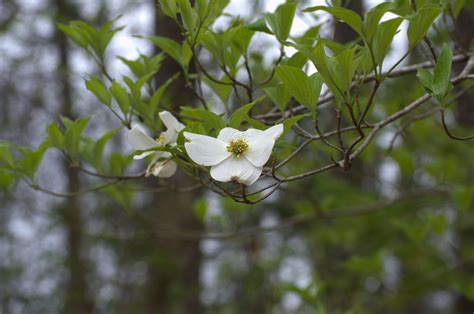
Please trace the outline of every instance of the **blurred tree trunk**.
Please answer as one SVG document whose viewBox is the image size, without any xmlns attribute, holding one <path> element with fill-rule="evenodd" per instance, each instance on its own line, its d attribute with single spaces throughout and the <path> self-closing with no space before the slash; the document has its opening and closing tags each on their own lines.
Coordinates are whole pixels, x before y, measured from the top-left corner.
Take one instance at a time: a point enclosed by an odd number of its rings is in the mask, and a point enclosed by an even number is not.
<svg viewBox="0 0 474 314">
<path fill-rule="evenodd" d="M 78 196 L 68 198 L 59 211 L 62 217 L 66 234 L 66 250 L 67 248 L 66 266 L 68 270 L 68 276 L 65 293 L 64 312 L 75 314 L 92 313 L 93 309 L 93 303 L 89 296 L 87 284 L 87 261 L 84 257 L 84 253 L 83 232 L 84 224 Z M 67 37 L 57 29 L 54 43 L 58 52 L 59 60 L 57 71 L 57 79 L 60 85 L 59 98 L 61 105 L 60 114 L 72 119 L 76 118 L 73 109 L 73 100 L 70 79 L 70 71 L 69 46 Z M 57 20 L 62 22 L 71 20 L 77 17 L 75 8 L 63 0 L 55 0 L 54 4 L 57 11 Z M 75 191 L 79 189 L 80 184 L 77 171 L 69 167 L 65 161 L 64 166 L 68 191 Z"/>
<path fill-rule="evenodd" d="M 460 275 L 470 274 L 474 274 L 474 262 L 469 254 L 472 243 L 474 243 L 474 231 L 471 227 L 469 220 L 465 221 L 462 213 L 458 213 L 459 247 L 458 259 L 461 264 L 459 271 Z M 464 49 L 468 49 L 473 41 L 472 32 L 474 25 L 474 13 L 465 7 L 461 12 L 456 22 L 457 35 L 459 42 L 458 44 Z M 458 100 L 456 111 L 456 118 L 459 124 L 472 129 L 474 126 L 474 108 L 472 101 L 474 94 L 471 88 L 470 90 L 462 95 Z M 466 313 L 472 313 L 474 310 L 474 302 L 463 295 L 457 297 L 455 308 L 457 313 L 461 314 Z M 474 179 L 474 173 L 472 169 L 467 169 L 467 175 Z M 459 72 L 462 68 L 455 67 Z"/>
<path fill-rule="evenodd" d="M 148 294 L 148 313 L 170 313 L 174 312 L 196 314 L 204 312 L 200 300 L 200 285 L 199 278 L 202 255 L 200 251 L 199 241 L 189 241 L 177 239 L 158 239 L 152 246 L 160 262 L 148 262 L 148 281 L 146 290 Z M 159 229 L 158 225 L 164 225 L 177 230 L 203 230 L 203 223 L 194 216 L 193 205 L 199 193 L 176 194 L 175 192 L 156 194 L 151 207 L 154 223 Z M 155 17 L 155 31 L 157 35 L 168 37 L 180 42 L 182 38 L 178 28 L 172 20 L 162 14 L 157 6 Z M 184 79 L 180 78 L 173 83 L 168 96 L 172 100 L 173 110 L 178 111 L 180 105 L 192 105 L 193 99 L 191 91 L 187 91 Z M 181 71 L 180 66 L 169 57 L 163 63 L 161 70 L 155 78 L 155 83 L 159 86 L 174 74 Z M 184 186 L 192 184 L 189 179 L 178 172 L 172 179 L 171 185 Z"/>
<path fill-rule="evenodd" d="M 347 43 L 354 40 L 358 37 L 357 33 L 349 26 L 346 23 L 340 22 L 334 19 L 335 23 L 334 28 L 334 37 L 337 42 L 343 43 Z M 345 2 L 347 3 L 346 8 L 354 11 L 360 14 L 364 13 L 363 12 L 362 0 L 349 0 Z"/>
</svg>

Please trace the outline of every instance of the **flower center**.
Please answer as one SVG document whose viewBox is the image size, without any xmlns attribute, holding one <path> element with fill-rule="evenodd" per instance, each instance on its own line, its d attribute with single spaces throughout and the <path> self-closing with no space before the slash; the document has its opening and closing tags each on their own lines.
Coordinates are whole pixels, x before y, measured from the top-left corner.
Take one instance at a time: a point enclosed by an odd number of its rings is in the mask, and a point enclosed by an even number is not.
<svg viewBox="0 0 474 314">
<path fill-rule="evenodd" d="M 164 134 L 160 134 L 160 135 L 156 140 L 157 142 L 163 146 L 164 146 L 166 142 L 166 138 Z"/>
<path fill-rule="evenodd" d="M 240 157 L 240 155 L 247 151 L 249 146 L 246 140 L 242 138 L 238 138 L 240 139 L 232 140 L 230 141 L 227 146 L 227 151 L 232 153 L 235 157 Z"/>
</svg>

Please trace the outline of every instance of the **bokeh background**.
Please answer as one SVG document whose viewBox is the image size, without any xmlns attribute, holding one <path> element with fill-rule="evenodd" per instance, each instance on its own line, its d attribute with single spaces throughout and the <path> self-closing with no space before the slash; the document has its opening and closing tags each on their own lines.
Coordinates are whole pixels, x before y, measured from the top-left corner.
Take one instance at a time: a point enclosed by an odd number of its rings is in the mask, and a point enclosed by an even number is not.
<svg viewBox="0 0 474 314">
<path fill-rule="evenodd" d="M 472 313 L 474 308 L 474 145 L 470 142 L 456 142 L 446 137 L 429 104 L 412 117 L 387 128 L 349 172 L 334 171 L 289 184 L 257 206 L 239 205 L 205 190 L 186 193 L 156 190 L 157 180 L 151 177 L 140 184 L 140 192 L 132 186 L 63 198 L 36 191 L 21 183 L 9 190 L 0 192 L 0 313 L 387 313 Z M 109 48 L 107 64 L 112 77 L 131 74 L 117 56 L 132 59 L 158 52 L 149 43 L 134 36 L 157 34 L 179 39 L 180 33 L 170 20 L 164 17 L 153 0 L 0 0 L 0 139 L 34 147 L 44 139 L 46 125 L 64 115 L 72 118 L 93 115 L 86 133 L 92 137 L 121 126 L 86 89 L 83 78 L 98 71 L 94 62 L 57 29 L 56 23 L 81 19 L 95 26 L 120 16 L 116 23 L 127 27 L 114 38 Z M 38 173 L 42 185 L 54 191 L 74 191 L 94 184 L 94 179 L 80 175 L 66 165 L 58 152 L 49 151 Z M 414 74 L 390 81 L 381 91 L 373 119 L 402 106 L 424 93 Z M 459 43 L 469 48 L 474 32 L 472 3 L 467 2 L 456 21 L 437 21 L 437 27 L 429 35 L 436 47 L 456 36 Z M 474 106 L 470 86 L 462 85 L 448 112 L 449 124 L 460 133 L 474 130 Z M 291 32 L 296 37 L 316 23 L 325 22 L 321 33 L 342 42 L 352 41 L 354 35 L 344 25 L 328 22 L 329 15 L 307 16 L 299 11 Z M 277 40 L 265 34 L 257 34 L 251 42 L 251 59 L 255 70 L 268 68 L 279 55 Z M 225 12 L 252 22 L 264 12 L 273 12 L 282 0 L 232 0 Z M 402 24 L 402 31 L 397 35 L 387 62 L 388 67 L 407 50 L 406 24 Z M 193 96 L 176 82 L 167 96 L 174 105 L 193 105 Z M 131 153 L 131 149 L 124 140 L 125 129 L 107 145 L 107 152 Z M 156 78 L 156 85 L 180 70 L 172 60 L 166 60 Z M 362 14 L 381 1 L 351 0 L 346 5 Z M 405 64 L 427 60 L 426 46 L 412 52 Z M 303 169 L 318 162 L 319 155 L 308 154 L 293 169 Z M 232 19 L 225 15 L 216 22 L 215 29 L 225 29 Z M 325 3 L 321 1 L 300 1 L 300 7 Z M 334 214 L 334 218 L 324 219 L 316 214 L 323 211 Z M 184 186 L 189 182 L 179 174 L 175 183 Z M 129 169 L 139 171 L 145 165 L 135 164 Z M 207 87 L 204 91 L 211 100 L 215 96 Z M 204 56 L 204 62 L 211 67 L 213 60 Z M 287 56 L 295 52 L 287 48 Z"/>
</svg>

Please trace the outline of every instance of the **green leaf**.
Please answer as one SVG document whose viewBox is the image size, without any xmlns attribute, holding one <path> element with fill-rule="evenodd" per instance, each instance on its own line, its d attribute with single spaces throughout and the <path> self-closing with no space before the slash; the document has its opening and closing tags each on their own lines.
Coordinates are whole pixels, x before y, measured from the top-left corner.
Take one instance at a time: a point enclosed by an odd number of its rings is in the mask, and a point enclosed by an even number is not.
<svg viewBox="0 0 474 314">
<path fill-rule="evenodd" d="M 119 176 L 123 174 L 128 165 L 132 159 L 132 156 L 125 156 L 119 153 L 113 152 L 110 155 L 106 164 L 108 165 L 108 173 Z M 125 189 L 120 189 L 123 190 Z"/>
<path fill-rule="evenodd" d="M 268 87 L 267 87 L 263 89 L 265 93 L 272 101 L 272 102 L 276 104 L 280 111 L 284 112 L 291 98 L 291 95 L 284 86 L 283 84 L 277 84 L 279 85 Z"/>
<path fill-rule="evenodd" d="M 354 49 L 347 49 L 335 56 L 331 57 L 327 57 L 324 50 L 324 45 L 322 42 L 318 41 L 310 57 L 315 66 L 326 84 L 331 91 L 336 97 L 337 102 L 339 102 L 341 98 L 345 97 L 346 92 L 350 90 L 352 80 L 361 58 L 354 58 Z"/>
<path fill-rule="evenodd" d="M 383 22 L 378 26 L 373 39 L 372 46 L 372 50 L 374 55 L 375 61 L 381 67 L 383 60 L 389 49 L 392 41 L 399 27 L 403 20 L 403 18 L 395 18 L 390 20 Z"/>
<path fill-rule="evenodd" d="M 253 102 L 247 104 L 239 108 L 233 112 L 229 119 L 228 125 L 233 128 L 234 128 L 238 129 L 243 121 L 247 121 L 249 118 L 248 114 L 255 104 L 263 100 L 266 96 L 261 96 L 253 101 Z"/>
<path fill-rule="evenodd" d="M 371 9 L 367 14 L 364 23 L 363 28 L 366 40 L 371 44 L 373 37 L 375 33 L 378 29 L 379 23 L 381 19 L 385 13 L 390 11 L 403 16 L 404 14 L 400 11 L 404 11 L 407 9 L 412 9 L 409 6 L 408 1 L 402 1 L 407 3 L 402 3 L 399 1 L 397 2 L 383 2 Z"/>
<path fill-rule="evenodd" d="M 375 254 L 371 256 L 353 256 L 349 258 L 349 261 L 345 262 L 345 266 L 351 270 L 359 273 L 372 274 L 379 274 L 382 270 L 382 259 L 383 255 L 381 251 L 380 251 Z"/>
<path fill-rule="evenodd" d="M 322 84 L 322 80 L 319 73 L 316 73 L 309 77 L 308 77 L 306 73 L 300 69 L 295 67 L 280 65 L 282 66 L 277 67 L 275 74 L 282 82 L 287 90 L 297 101 L 305 106 L 315 115 L 317 103 L 321 90 Z"/>
<path fill-rule="evenodd" d="M 50 141 L 52 145 L 53 146 L 59 149 L 63 148 L 64 139 L 64 135 L 63 134 L 57 125 L 53 122 L 48 125 L 47 130 L 46 130 Z"/>
<path fill-rule="evenodd" d="M 197 12 L 191 7 L 191 2 L 188 0 L 175 0 L 181 14 L 182 21 L 185 28 L 187 30 L 192 33 L 195 29 L 198 16 Z"/>
<path fill-rule="evenodd" d="M 105 146 L 110 139 L 118 133 L 119 129 L 112 129 L 106 133 L 98 140 L 97 140 L 93 146 L 93 157 L 92 162 L 95 167 L 100 169 L 102 165 L 102 161 L 103 153 Z"/>
<path fill-rule="evenodd" d="M 140 55 L 140 57 L 136 60 L 129 60 L 122 57 L 118 57 L 121 61 L 127 65 L 137 78 L 140 78 L 158 72 L 161 67 L 161 63 L 164 58 L 163 54 L 158 54 L 151 58 L 144 55 Z"/>
<path fill-rule="evenodd" d="M 103 61 L 106 48 L 116 33 L 125 27 L 120 27 L 112 29 L 113 24 L 115 20 L 109 20 L 97 29 L 82 21 L 73 21 L 66 25 L 58 23 L 58 28 L 71 38 L 74 42 L 88 52 L 93 54 L 101 61 Z"/>
<path fill-rule="evenodd" d="M 324 45 L 322 42 L 318 41 L 311 55 L 311 60 L 317 69 L 326 84 L 331 91 L 335 96 L 340 97 L 341 95 L 340 88 L 335 84 L 333 79 L 332 74 L 328 65 L 328 58 L 325 53 L 324 49 Z"/>
<path fill-rule="evenodd" d="M 420 80 L 420 81 L 427 91 L 427 92 L 431 94 L 433 89 L 433 74 L 426 69 L 422 68 L 419 68 L 417 71 L 417 76 Z"/>
<path fill-rule="evenodd" d="M 288 2 L 279 6 L 274 13 L 269 13 L 265 14 L 265 18 L 269 26 L 272 31 L 281 42 L 285 42 L 289 35 L 293 21 L 297 5 L 297 2 Z"/>
<path fill-rule="evenodd" d="M 165 82 L 161 85 L 160 85 L 152 96 L 149 101 L 149 106 L 151 109 L 151 116 L 155 116 L 159 108 L 159 104 L 162 100 L 164 94 L 172 82 L 173 82 L 179 77 L 179 73 L 177 73 L 171 77 Z"/>
<path fill-rule="evenodd" d="M 222 34 L 217 34 L 213 32 L 208 31 L 200 35 L 198 39 L 201 44 L 213 55 L 213 57 L 220 61 L 221 61 L 224 54 L 224 49 L 226 48 L 223 42 L 222 41 Z"/>
<path fill-rule="evenodd" d="M 207 211 L 207 203 L 205 199 L 206 198 L 199 198 L 194 204 L 193 211 L 195 215 L 199 220 L 203 221 L 206 215 Z"/>
<path fill-rule="evenodd" d="M 36 150 L 32 150 L 26 147 L 20 147 L 19 150 L 21 154 L 20 158 L 16 161 L 16 166 L 19 171 L 31 179 L 34 179 L 37 170 L 41 162 L 45 152 L 48 146 L 45 141 Z"/>
<path fill-rule="evenodd" d="M 199 108 L 181 107 L 181 111 L 183 115 L 193 117 L 199 120 L 201 120 L 207 132 L 213 129 L 217 132 L 226 126 L 222 118 L 218 115 L 208 110 L 203 109 Z"/>
<path fill-rule="evenodd" d="M 283 135 L 289 132 L 296 123 L 300 120 L 306 116 L 307 115 L 302 114 L 300 115 L 293 116 L 283 121 L 284 129 Z"/>
<path fill-rule="evenodd" d="M 223 14 L 223 11 L 227 6 L 230 2 L 230 0 L 211 0 L 208 6 L 208 12 L 205 18 L 205 22 L 203 26 L 206 27 L 212 23 L 219 17 Z"/>
<path fill-rule="evenodd" d="M 293 38 L 296 44 L 304 45 L 313 46 L 315 42 L 315 41 L 318 37 L 320 29 L 322 25 L 321 24 L 310 28 L 305 32 L 302 36 Z"/>
<path fill-rule="evenodd" d="M 335 83 L 343 93 L 349 91 L 351 85 L 352 79 L 358 66 L 357 61 L 354 57 L 354 49 L 348 49 L 337 55 L 338 56 L 328 58 L 327 62 L 331 73 Z"/>
<path fill-rule="evenodd" d="M 410 47 L 414 47 L 418 42 L 422 40 L 435 20 L 442 11 L 440 5 L 431 4 L 427 4 L 419 9 L 414 15 L 409 18 L 409 25 L 407 30 L 407 34 L 410 46 Z"/>
<path fill-rule="evenodd" d="M 434 69 L 432 90 L 434 95 L 438 100 L 443 101 L 450 88 L 450 77 L 452 61 L 452 52 L 446 44 L 444 44 Z"/>
<path fill-rule="evenodd" d="M 9 144 L 10 143 L 6 142 L 0 141 L 0 166 L 4 166 L 5 165 L 9 167 L 13 167 L 14 165 L 14 159 L 10 151 Z"/>
<path fill-rule="evenodd" d="M 177 61 L 178 63 L 181 62 L 181 47 L 179 43 L 169 38 L 164 37 L 160 36 L 150 36 L 146 38 L 150 41 L 164 52 Z"/>
<path fill-rule="evenodd" d="M 110 92 L 113 96 L 124 114 L 127 114 L 129 110 L 130 106 L 130 97 L 128 93 L 120 84 L 115 81 L 113 81 L 111 86 L 109 90 L 110 90 Z"/>
<path fill-rule="evenodd" d="M 237 49 L 240 54 L 242 54 L 246 52 L 252 38 L 254 34 L 255 33 L 247 28 L 239 26 L 240 27 L 237 27 L 235 32 L 235 36 L 232 37 L 232 42 L 233 46 Z"/>
<path fill-rule="evenodd" d="M 268 34 L 272 34 L 271 30 L 267 27 L 265 20 L 266 19 L 262 17 L 254 22 L 245 26 L 247 28 L 253 31 L 263 32 Z"/>
<path fill-rule="evenodd" d="M 0 168 L 0 190 L 3 189 L 3 190 L 7 189 L 12 185 L 15 180 L 15 179 L 14 175 L 10 172 Z"/>
<path fill-rule="evenodd" d="M 97 33 L 97 37 L 96 41 L 92 44 L 96 51 L 97 55 L 98 55 L 100 60 L 103 60 L 105 53 L 107 47 L 110 42 L 117 32 L 121 31 L 125 27 L 120 27 L 113 29 L 112 28 L 113 23 L 116 19 L 114 20 L 110 20 L 105 23 L 98 29 Z"/>
<path fill-rule="evenodd" d="M 346 23 L 355 31 L 360 35 L 363 36 L 363 32 L 362 31 L 363 25 L 361 17 L 355 12 L 351 10 L 341 7 L 314 6 L 315 7 L 310 7 L 303 10 L 303 12 L 312 12 L 321 10 L 329 13 L 338 19 Z"/>
<path fill-rule="evenodd" d="M 458 210 L 462 213 L 474 208 L 474 186 L 470 186 L 461 185 L 454 187 L 453 194 L 453 199 L 455 203 L 457 210 Z"/>
<path fill-rule="evenodd" d="M 305 65 L 308 60 L 308 57 L 304 54 L 298 51 L 299 52 L 297 52 L 287 60 L 286 65 L 292 66 L 294 67 L 301 68 Z"/>
<path fill-rule="evenodd" d="M 80 47 L 85 49 L 87 48 L 89 44 L 89 40 L 87 35 L 81 30 L 77 28 L 60 23 L 57 24 L 57 25 L 59 29 L 63 32 L 76 44 Z"/>
<path fill-rule="evenodd" d="M 190 47 L 185 42 L 181 45 L 177 42 L 169 38 L 164 37 L 160 36 L 148 36 L 147 39 L 175 60 L 179 64 L 181 65 L 183 69 L 187 69 L 190 59 L 191 61 L 192 53 Z"/>
<path fill-rule="evenodd" d="M 176 19 L 176 15 L 178 11 L 177 5 L 175 0 L 161 0 L 157 2 L 160 4 L 160 5 L 162 12 L 166 15 L 172 18 L 172 19 Z"/>
<path fill-rule="evenodd" d="M 227 105 L 228 100 L 229 96 L 232 91 L 232 85 L 228 84 L 221 84 L 214 81 L 205 76 L 202 77 L 203 80 L 214 92 L 220 98 L 224 105 Z M 220 79 L 219 77 L 219 81 L 229 83 L 231 83 L 231 80 L 224 74 Z"/>
<path fill-rule="evenodd" d="M 110 107 L 112 98 L 106 87 L 104 85 L 99 79 L 95 77 L 91 77 L 90 79 L 86 81 L 86 88 L 94 94 L 98 100 L 104 104 L 108 107 Z"/>
<path fill-rule="evenodd" d="M 90 120 L 87 116 L 86 118 L 80 119 L 73 122 L 66 130 L 64 134 L 64 148 L 68 156 L 73 159 L 76 159 L 79 151 L 79 146 L 83 130 Z"/>
<path fill-rule="evenodd" d="M 427 214 L 427 219 L 430 225 L 434 232 L 438 235 L 443 235 L 445 232 L 448 225 L 448 222 L 446 216 L 441 214 L 435 215 L 437 214 L 429 214 L 428 216 Z"/>
</svg>

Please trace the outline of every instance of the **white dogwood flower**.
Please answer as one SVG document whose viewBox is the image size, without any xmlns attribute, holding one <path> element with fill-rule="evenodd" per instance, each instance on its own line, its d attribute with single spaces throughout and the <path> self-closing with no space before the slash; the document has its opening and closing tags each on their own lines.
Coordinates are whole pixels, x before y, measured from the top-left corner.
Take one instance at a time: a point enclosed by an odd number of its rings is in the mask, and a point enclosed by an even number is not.
<svg viewBox="0 0 474 314">
<path fill-rule="evenodd" d="M 282 124 L 278 124 L 263 131 L 251 128 L 243 132 L 229 127 L 222 129 L 216 138 L 198 134 L 184 132 L 184 137 L 189 141 L 185 143 L 186 151 L 191 159 L 196 163 L 203 166 L 211 166 L 210 174 L 212 178 L 218 181 L 225 182 L 235 181 L 247 185 L 251 185 L 260 177 L 264 165 L 270 157 L 275 142 L 281 135 L 284 129 Z"/>
<path fill-rule="evenodd" d="M 146 134 L 142 127 L 138 125 L 131 129 L 128 134 L 128 143 L 136 150 L 147 150 L 155 147 L 168 145 L 172 146 L 176 145 L 176 141 L 179 133 L 184 127 L 169 111 L 161 111 L 159 115 L 167 130 L 161 133 L 159 137 L 155 140 Z M 149 155 L 153 155 L 153 158 L 146 171 L 146 176 L 152 175 L 163 178 L 167 178 L 172 176 L 176 172 L 177 166 L 176 162 L 170 159 L 172 153 L 161 151 L 148 151 L 134 156 L 134 159 L 142 159 Z M 165 160 L 158 161 L 163 158 Z"/>
</svg>

